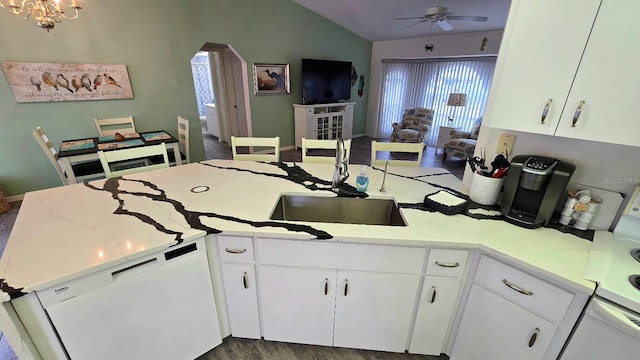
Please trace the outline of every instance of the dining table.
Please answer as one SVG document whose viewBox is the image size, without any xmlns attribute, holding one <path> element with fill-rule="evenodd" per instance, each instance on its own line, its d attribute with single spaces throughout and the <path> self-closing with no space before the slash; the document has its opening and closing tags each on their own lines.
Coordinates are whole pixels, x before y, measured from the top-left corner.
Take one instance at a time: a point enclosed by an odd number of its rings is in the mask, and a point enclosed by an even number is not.
<svg viewBox="0 0 640 360">
<path fill-rule="evenodd" d="M 58 155 L 61 165 L 67 176 L 69 184 L 73 184 L 78 183 L 72 165 L 84 162 L 95 161 L 99 161 L 98 151 L 107 151 L 121 149 L 154 145 L 165 143 L 167 150 L 172 151 L 175 159 L 175 165 L 182 165 L 179 143 L 178 139 L 173 136 L 165 130 L 158 130 L 145 132 L 122 134 L 117 137 L 115 135 L 66 140 L 62 141 Z"/>
</svg>

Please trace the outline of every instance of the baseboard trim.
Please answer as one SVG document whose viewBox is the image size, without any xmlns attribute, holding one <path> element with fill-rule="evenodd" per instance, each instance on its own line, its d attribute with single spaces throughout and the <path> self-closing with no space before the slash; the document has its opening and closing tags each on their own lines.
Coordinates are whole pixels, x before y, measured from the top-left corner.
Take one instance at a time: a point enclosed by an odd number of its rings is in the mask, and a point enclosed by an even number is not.
<svg viewBox="0 0 640 360">
<path fill-rule="evenodd" d="M 4 198 L 10 203 L 13 202 L 22 201 L 24 197 L 24 194 L 19 194 L 21 195 L 16 195 Z"/>
</svg>

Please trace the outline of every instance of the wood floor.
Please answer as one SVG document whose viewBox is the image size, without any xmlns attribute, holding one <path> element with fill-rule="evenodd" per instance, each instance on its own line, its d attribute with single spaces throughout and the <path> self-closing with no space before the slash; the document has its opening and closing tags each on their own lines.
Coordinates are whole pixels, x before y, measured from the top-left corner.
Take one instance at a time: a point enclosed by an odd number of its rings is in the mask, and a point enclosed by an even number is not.
<svg viewBox="0 0 640 360">
<path fill-rule="evenodd" d="M 427 146 L 424 150 L 421 167 L 445 168 L 462 181 L 466 162 L 463 160 L 449 158 L 443 162 L 441 158 L 441 149 L 436 153 L 434 147 Z M 351 148 L 350 164 L 359 164 L 370 165 L 371 153 L 371 141 L 375 139 L 367 137 L 358 137 L 352 139 Z M 230 147 L 225 143 L 220 143 L 216 137 L 212 136 L 207 133 L 203 133 L 203 141 L 205 149 L 205 154 L 207 159 L 232 159 L 232 152 Z M 287 162 L 300 162 L 302 157 L 300 149 L 292 150 L 285 150 L 280 152 L 280 160 Z M 359 168 L 351 171 L 357 171 Z"/>
<path fill-rule="evenodd" d="M 201 356 L 196 360 L 319 360 L 442 360 L 449 359 L 447 355 L 431 356 L 402 353 L 395 353 L 352 349 L 288 343 L 227 337 L 221 345 Z"/>
</svg>

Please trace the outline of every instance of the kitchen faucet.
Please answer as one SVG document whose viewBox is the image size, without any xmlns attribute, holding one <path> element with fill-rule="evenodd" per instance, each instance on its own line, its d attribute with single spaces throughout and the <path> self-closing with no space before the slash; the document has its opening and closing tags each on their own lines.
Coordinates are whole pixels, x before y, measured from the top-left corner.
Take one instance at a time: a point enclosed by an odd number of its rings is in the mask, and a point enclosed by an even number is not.
<svg viewBox="0 0 640 360">
<path fill-rule="evenodd" d="M 346 181 L 349 176 L 348 169 L 348 159 L 343 138 L 341 136 L 337 138 L 336 153 L 336 157 L 335 170 L 333 175 L 332 184 L 332 191 L 338 192 L 343 183 Z"/>
</svg>

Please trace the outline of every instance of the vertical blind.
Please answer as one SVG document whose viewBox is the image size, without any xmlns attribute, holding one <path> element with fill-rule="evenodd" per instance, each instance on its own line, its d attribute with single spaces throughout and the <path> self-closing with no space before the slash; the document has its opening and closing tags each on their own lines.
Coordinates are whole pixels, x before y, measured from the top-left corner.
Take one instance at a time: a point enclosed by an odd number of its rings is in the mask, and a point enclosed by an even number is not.
<svg viewBox="0 0 640 360">
<path fill-rule="evenodd" d="M 443 59 L 397 60 L 383 60 L 383 83 L 377 139 L 390 138 L 392 131 L 392 123 L 399 122 L 405 109 L 415 107 L 425 107 L 434 111 L 434 119 L 432 128 L 428 136 L 427 144 L 435 145 L 437 139 L 439 126 L 453 126 L 465 131 L 470 131 L 476 119 L 480 118 L 483 114 L 494 71 L 496 57 Z M 467 93 L 466 107 L 447 106 L 447 102 L 450 93 Z"/>
</svg>

